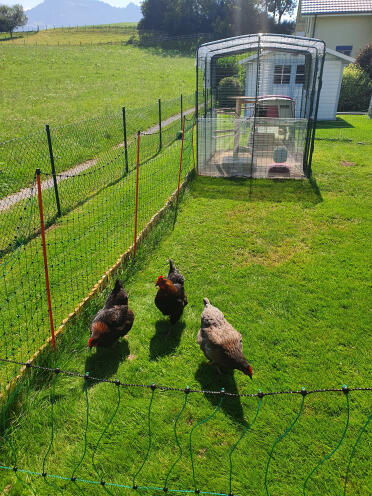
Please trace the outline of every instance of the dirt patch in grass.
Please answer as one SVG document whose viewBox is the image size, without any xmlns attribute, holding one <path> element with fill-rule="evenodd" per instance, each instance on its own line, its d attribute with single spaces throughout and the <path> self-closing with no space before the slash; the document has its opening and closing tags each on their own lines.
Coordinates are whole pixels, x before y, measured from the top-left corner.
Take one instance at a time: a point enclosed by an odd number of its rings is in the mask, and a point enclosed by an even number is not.
<svg viewBox="0 0 372 496">
<path fill-rule="evenodd" d="M 341 166 L 346 167 L 351 167 L 356 165 L 356 163 L 355 162 L 341 161 L 340 164 Z"/>
</svg>

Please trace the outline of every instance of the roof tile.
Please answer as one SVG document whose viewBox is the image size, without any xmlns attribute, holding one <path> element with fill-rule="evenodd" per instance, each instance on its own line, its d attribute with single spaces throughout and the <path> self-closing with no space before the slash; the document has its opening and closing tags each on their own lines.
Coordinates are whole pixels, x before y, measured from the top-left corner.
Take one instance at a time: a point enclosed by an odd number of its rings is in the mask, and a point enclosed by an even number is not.
<svg viewBox="0 0 372 496">
<path fill-rule="evenodd" d="M 339 14 L 372 13 L 372 0 L 302 0 L 301 7 L 301 15 L 328 14 Z"/>
</svg>

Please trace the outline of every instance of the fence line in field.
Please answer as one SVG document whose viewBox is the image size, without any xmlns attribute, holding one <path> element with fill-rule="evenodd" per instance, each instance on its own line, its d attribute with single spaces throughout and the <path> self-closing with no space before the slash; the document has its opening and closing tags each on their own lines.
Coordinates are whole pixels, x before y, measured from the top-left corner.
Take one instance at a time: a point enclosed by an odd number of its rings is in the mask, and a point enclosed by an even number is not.
<svg viewBox="0 0 372 496">
<path fill-rule="evenodd" d="M 4 248 L 0 266 L 0 328 L 1 354 L 3 358 L 24 359 L 34 354 L 48 337 L 48 315 L 58 328 L 64 327 L 68 319 L 93 287 L 112 266 L 117 264 L 118 256 L 129 249 L 128 257 L 132 255 L 130 247 L 136 244 L 156 215 L 179 187 L 193 167 L 193 116 L 189 116 L 186 127 L 182 162 L 180 158 L 183 134 L 179 135 L 179 125 L 163 129 L 163 143 L 160 149 L 159 132 L 143 134 L 140 149 L 134 151 L 134 146 L 128 147 L 129 167 L 126 172 L 123 147 L 109 163 L 94 166 L 78 174 L 60 173 L 51 174 L 39 169 L 37 173 L 39 200 L 36 195 L 36 183 L 31 187 L 32 191 L 20 204 L 21 215 L 12 219 L 12 211 L 0 214 L 0 222 L 14 221 L 14 237 L 9 244 L 3 239 Z M 61 211 L 59 217 L 54 187 L 42 189 L 41 184 L 54 179 L 57 185 Z M 18 372 L 8 368 L 0 378 L 3 383 L 14 378 Z M 45 279 L 46 275 L 50 285 L 50 294 L 45 295 Z M 40 234 L 45 238 L 40 246 Z M 134 223 L 141 234 L 137 236 Z"/>
<path fill-rule="evenodd" d="M 60 126 L 52 126 L 46 125 L 46 129 L 21 138 L 17 138 L 0 143 L 0 161 L 2 165 L 3 182 L 0 186 L 0 224 L 2 214 L 5 210 L 12 209 L 8 214 L 14 217 L 20 214 L 24 201 L 30 193 L 35 169 L 39 168 L 44 172 L 50 171 L 53 176 L 72 168 L 71 173 L 76 174 L 88 168 L 96 169 L 110 162 L 122 159 L 127 173 L 129 164 L 135 160 L 135 136 L 138 130 L 144 131 L 156 123 L 150 130 L 152 135 L 162 125 L 158 139 L 160 143 L 159 148 L 155 136 L 151 142 L 147 138 L 147 145 L 142 150 L 142 161 L 151 157 L 161 148 L 161 141 L 164 141 L 165 146 L 175 139 L 176 134 L 182 127 L 182 116 L 193 110 L 195 99 L 194 95 L 182 95 L 170 100 L 159 100 L 151 105 L 136 109 L 122 108 L 120 112 Z M 13 240 L 15 226 L 7 221 L 2 227 L 3 239 L 0 245 L 0 255 Z M 57 203 L 57 214 L 61 216 L 61 210 Z M 58 186 L 54 180 L 54 187 L 56 191 Z"/>
</svg>

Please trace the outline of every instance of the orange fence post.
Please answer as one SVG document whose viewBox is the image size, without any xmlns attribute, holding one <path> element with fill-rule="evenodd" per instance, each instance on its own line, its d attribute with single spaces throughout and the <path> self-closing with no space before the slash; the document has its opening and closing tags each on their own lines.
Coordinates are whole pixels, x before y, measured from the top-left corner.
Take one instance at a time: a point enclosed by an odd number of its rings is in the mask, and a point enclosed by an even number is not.
<svg viewBox="0 0 372 496">
<path fill-rule="evenodd" d="M 45 230 L 43 214 L 42 195 L 41 183 L 40 178 L 40 169 L 36 169 L 37 186 L 38 194 L 38 200 L 40 217 L 41 233 L 43 252 L 44 263 L 44 267 L 46 286 L 47 299 L 51 333 L 52 342 L 52 346 L 54 350 L 56 349 L 53 316 L 51 301 L 50 289 L 49 280 L 48 269 L 47 256 L 45 236 Z"/>
<path fill-rule="evenodd" d="M 182 168 L 182 162 L 183 150 L 184 136 L 185 122 L 186 116 L 183 117 L 182 137 L 181 147 L 180 160 L 180 164 L 178 180 L 177 197 L 177 203 L 178 203 L 180 187 L 181 174 Z"/>
<path fill-rule="evenodd" d="M 138 207 L 138 194 L 139 176 L 139 172 L 140 150 L 140 131 L 138 131 L 137 136 L 137 158 L 136 179 L 136 191 L 135 212 L 135 218 L 134 239 L 134 260 L 136 257 L 137 234 L 137 229 Z"/>
</svg>

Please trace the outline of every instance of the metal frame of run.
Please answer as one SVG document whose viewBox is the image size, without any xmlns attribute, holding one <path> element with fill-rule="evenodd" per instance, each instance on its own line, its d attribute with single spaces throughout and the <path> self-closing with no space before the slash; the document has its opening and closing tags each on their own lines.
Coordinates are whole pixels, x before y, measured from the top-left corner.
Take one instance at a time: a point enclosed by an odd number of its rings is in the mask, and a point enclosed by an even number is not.
<svg viewBox="0 0 372 496">
<path fill-rule="evenodd" d="M 324 41 L 305 37 L 274 34 L 251 34 L 214 41 L 200 45 L 196 54 L 196 87 L 197 159 L 198 173 L 202 175 L 224 176 L 298 178 L 310 176 L 316 126 L 326 49 Z M 225 84 L 235 84 L 235 89 L 244 82 L 244 96 L 237 92 L 223 96 L 221 82 L 225 78 Z M 281 102 L 291 101 L 294 111 L 281 115 Z M 236 74 L 226 73 L 226 66 L 235 67 Z M 242 105 L 246 105 L 242 116 Z M 244 75 L 243 64 L 247 67 Z"/>
</svg>

